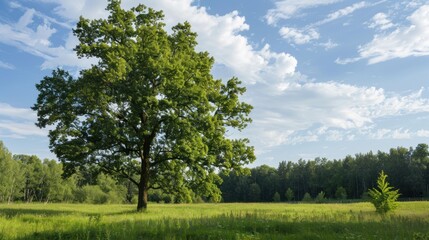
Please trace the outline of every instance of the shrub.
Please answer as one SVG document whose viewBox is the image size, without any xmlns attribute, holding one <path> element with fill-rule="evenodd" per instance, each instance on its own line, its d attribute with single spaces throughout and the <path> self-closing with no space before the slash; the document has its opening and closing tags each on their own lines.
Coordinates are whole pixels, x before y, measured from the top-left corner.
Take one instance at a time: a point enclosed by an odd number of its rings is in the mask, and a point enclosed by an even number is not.
<svg viewBox="0 0 429 240">
<path fill-rule="evenodd" d="M 383 214 L 387 213 L 389 211 L 393 210 L 397 207 L 397 203 L 396 202 L 398 198 L 400 195 L 397 190 L 393 190 L 393 187 L 389 186 L 389 184 L 386 180 L 387 176 L 384 172 L 385 171 L 381 171 L 378 179 L 377 180 L 377 188 L 369 189 L 368 193 L 371 199 L 370 201 L 372 202 L 375 207 L 377 212 Z"/>
<path fill-rule="evenodd" d="M 313 200 L 311 196 L 308 192 L 306 192 L 303 197 L 302 201 L 305 202 L 311 202 Z"/>
<path fill-rule="evenodd" d="M 273 195 L 273 201 L 276 202 L 280 202 L 281 198 L 280 200 L 280 194 L 278 192 L 274 192 L 276 193 Z"/>
<path fill-rule="evenodd" d="M 347 197 L 347 193 L 345 188 L 340 186 L 341 187 L 338 187 L 335 193 L 335 195 L 336 199 L 341 200 L 345 200 Z"/>
<path fill-rule="evenodd" d="M 101 188 L 97 185 L 88 185 L 83 187 L 85 194 L 86 192 L 86 197 L 85 202 L 89 203 L 98 204 L 103 204 L 108 203 L 108 198 L 109 198 L 107 194 L 103 192 Z"/>
<path fill-rule="evenodd" d="M 294 198 L 294 193 L 292 189 L 290 188 L 288 188 L 285 194 L 285 196 L 287 200 L 288 201 L 292 201 Z"/>
<path fill-rule="evenodd" d="M 325 200 L 325 194 L 322 190 L 316 197 L 315 200 L 317 203 L 321 203 L 325 202 L 326 198 Z"/>
</svg>

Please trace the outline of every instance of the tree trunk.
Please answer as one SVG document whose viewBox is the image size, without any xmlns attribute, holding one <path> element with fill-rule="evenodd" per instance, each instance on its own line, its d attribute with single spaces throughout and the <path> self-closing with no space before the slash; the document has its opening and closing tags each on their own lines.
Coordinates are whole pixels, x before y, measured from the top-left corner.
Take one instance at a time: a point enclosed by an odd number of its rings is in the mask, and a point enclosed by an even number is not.
<svg viewBox="0 0 429 240">
<path fill-rule="evenodd" d="M 139 185 L 138 198 L 137 211 L 141 212 L 147 209 L 147 185 L 145 188 L 144 184 L 145 185 L 143 181 L 141 180 Z M 143 180 L 143 175 L 142 178 Z"/>
<path fill-rule="evenodd" d="M 149 172 L 149 158 L 145 155 L 142 160 L 140 180 L 138 190 L 138 198 L 137 211 L 141 212 L 142 211 L 147 209 L 148 197 L 147 199 L 148 192 Z"/>
</svg>

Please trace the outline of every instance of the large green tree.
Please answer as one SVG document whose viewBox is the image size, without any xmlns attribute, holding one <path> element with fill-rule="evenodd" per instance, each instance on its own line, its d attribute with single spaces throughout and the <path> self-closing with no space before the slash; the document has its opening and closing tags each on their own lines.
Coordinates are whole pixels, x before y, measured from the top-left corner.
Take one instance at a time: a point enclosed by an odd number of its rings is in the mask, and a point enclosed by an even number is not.
<svg viewBox="0 0 429 240">
<path fill-rule="evenodd" d="M 220 180 L 217 171 L 240 170 L 242 165 L 252 162 L 255 158 L 252 147 L 248 146 L 248 140 L 226 138 L 227 131 L 242 130 L 251 120 L 248 116 L 252 107 L 248 104 L 241 102 L 238 97 L 246 91 L 237 78 L 232 78 L 225 83 L 212 77 L 211 70 L 215 60 L 206 52 L 197 52 L 195 48 L 197 44 L 195 33 L 191 31 L 190 23 L 176 24 L 170 34 L 164 29 L 163 14 L 141 5 L 129 10 L 122 9 L 118 0 L 110 0 L 107 9 L 110 13 L 107 19 L 90 20 L 81 17 L 74 32 L 80 42 L 75 49 L 80 58 L 96 58 L 99 62 L 88 69 L 82 70 L 77 78 L 62 70 L 55 70 L 51 76 L 46 76 L 37 86 L 39 96 L 33 108 L 38 114 L 38 126 L 42 128 L 50 126 L 50 146 L 64 166 L 67 174 L 77 167 L 96 163 L 103 171 L 125 177 L 139 187 L 137 211 L 147 208 L 147 193 L 149 189 L 162 189 L 187 192 L 191 189 L 200 195 L 220 200 L 220 192 L 216 185 Z"/>
</svg>

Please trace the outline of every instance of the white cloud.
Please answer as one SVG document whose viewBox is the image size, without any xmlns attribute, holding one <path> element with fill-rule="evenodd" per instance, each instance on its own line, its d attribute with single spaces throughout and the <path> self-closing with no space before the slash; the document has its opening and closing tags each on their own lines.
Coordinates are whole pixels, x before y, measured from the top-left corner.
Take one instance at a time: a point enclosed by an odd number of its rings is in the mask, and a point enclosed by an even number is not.
<svg viewBox="0 0 429 240">
<path fill-rule="evenodd" d="M 19 123 L 12 121 L 6 121 L 0 120 L 0 131 L 3 132 L 10 133 L 7 135 L 15 137 L 16 138 L 23 138 L 27 136 L 47 136 L 47 131 L 42 129 L 37 128 L 34 124 L 34 122 L 25 122 Z"/>
<path fill-rule="evenodd" d="M 25 137 L 21 136 L 23 135 L 13 134 L 0 134 L 0 139 L 25 139 Z"/>
<path fill-rule="evenodd" d="M 330 39 L 328 41 L 324 43 L 321 43 L 318 45 L 324 47 L 325 50 L 328 50 L 334 48 L 338 46 L 338 44 L 334 42 Z"/>
<path fill-rule="evenodd" d="M 53 3 L 57 5 L 54 9 L 54 13 L 63 18 L 69 19 L 70 20 L 75 21 L 81 16 L 90 17 L 94 19 L 102 18 L 107 17 L 107 13 L 105 9 L 107 5 L 107 0 L 72 0 L 74 1 L 66 0 L 38 0 L 41 2 L 49 3 Z"/>
<path fill-rule="evenodd" d="M 392 133 L 392 138 L 395 139 L 410 139 L 412 134 L 410 132 L 408 129 L 405 129 L 405 130 L 401 128 L 402 129 L 395 129 Z"/>
<path fill-rule="evenodd" d="M 418 137 L 425 137 L 423 138 L 429 137 L 429 130 L 422 129 L 415 131 L 413 131 L 409 129 L 400 128 L 396 129 L 390 129 L 382 128 L 374 131 L 371 129 L 364 131 L 361 132 L 362 135 L 367 135 L 371 139 L 381 140 L 386 139 L 396 139 L 401 140 L 406 139 L 410 139 Z"/>
<path fill-rule="evenodd" d="M 364 59 L 368 59 L 368 63 L 371 64 L 379 63 L 397 58 L 404 58 L 414 56 L 429 56 L 429 5 L 423 5 L 414 12 L 408 18 L 410 25 L 399 27 L 388 33 L 375 35 L 372 41 L 358 48 L 359 57 L 342 59 L 337 59 L 337 63 L 345 64 L 358 61 Z"/>
<path fill-rule="evenodd" d="M 283 38 L 295 43 L 296 44 L 304 44 L 308 43 L 313 40 L 318 39 L 319 39 L 320 36 L 318 32 L 314 29 L 313 28 L 307 29 L 302 30 L 294 28 L 282 27 L 279 31 L 280 34 Z"/>
<path fill-rule="evenodd" d="M 29 108 L 17 108 L 10 105 L 6 103 L 0 103 L 0 116 L 17 119 L 31 120 L 35 120 L 37 116 L 36 113 Z"/>
<path fill-rule="evenodd" d="M 310 24 L 307 26 L 301 29 L 286 27 L 282 27 L 279 31 L 280 36 L 296 44 L 305 44 L 311 42 L 312 40 L 316 40 L 320 38 L 320 35 L 316 29 L 317 27 L 335 20 L 342 17 L 352 14 L 356 10 L 369 6 L 366 2 L 359 2 L 347 7 L 343 8 L 331 13 L 324 19 L 315 23 Z M 329 42 L 325 43 L 325 50 L 336 46 L 329 39 Z M 319 4 L 311 5 L 305 5 L 310 2 L 306 2 L 303 4 L 308 7 L 313 7 Z M 323 44 L 318 44 L 319 46 L 323 46 Z"/>
<path fill-rule="evenodd" d="M 16 24 L 16 29 L 20 30 L 24 30 L 25 31 L 28 25 L 32 23 L 33 23 L 33 18 L 35 11 L 34 9 L 27 9 L 29 10 L 25 11 L 24 15 L 22 15 Z"/>
<path fill-rule="evenodd" d="M 297 63 L 296 59 L 288 53 L 271 51 L 270 47 L 267 43 L 262 49 L 255 48 L 241 32 L 249 30 L 249 26 L 245 22 L 245 18 L 235 11 L 222 15 L 210 15 L 205 8 L 192 5 L 192 0 L 173 1 L 169 0 L 149 1 L 139 1 L 123 0 L 122 5 L 126 8 L 131 8 L 141 3 L 158 10 L 163 10 L 167 30 L 179 22 L 189 21 L 192 26 L 192 30 L 198 33 L 198 50 L 208 51 L 216 59 L 216 63 L 225 66 L 243 81 L 249 83 L 261 81 L 266 81 L 266 78 L 282 81 L 285 77 L 294 73 Z M 76 21 L 80 15 L 93 19 L 107 16 L 105 9 L 107 3 L 103 0 L 76 0 L 72 2 L 65 0 L 38 0 L 40 1 L 58 4 L 55 10 L 56 14 L 71 21 Z M 17 41 L 11 41 L 26 51 L 38 54 L 46 60 L 41 68 L 52 68 L 60 65 L 81 67 L 88 67 L 92 61 L 77 60 L 74 53 L 67 43 L 63 46 L 40 49 L 36 52 L 30 50 L 25 43 L 16 44 Z M 66 42 L 77 41 L 71 34 Z M 20 33 L 15 29 L 7 30 L 14 35 Z M 33 34 L 26 33 L 26 37 Z"/>
<path fill-rule="evenodd" d="M 180 22 L 189 21 L 192 26 L 192 30 L 198 33 L 198 49 L 209 52 L 215 59 L 217 64 L 224 65 L 243 81 L 249 83 L 253 83 L 263 81 L 267 79 L 281 81 L 286 77 L 294 73 L 298 61 L 288 53 L 272 51 L 267 43 L 262 49 L 255 48 L 249 41 L 247 37 L 241 34 L 243 31 L 247 31 L 250 27 L 245 23 L 245 18 L 236 11 L 231 12 L 224 15 L 210 15 L 204 7 L 193 6 L 191 0 L 174 1 L 161 0 L 157 1 L 145 2 L 148 6 L 164 11 L 167 28 L 169 28 Z M 135 6 L 135 1 L 124 1 L 123 6 L 128 7 Z"/>
<path fill-rule="evenodd" d="M 377 120 L 385 118 L 404 116 L 420 113 L 429 113 L 429 99 L 423 97 L 423 89 L 409 94 L 401 95 L 385 92 L 383 88 L 367 87 L 361 87 L 333 82 L 306 82 L 302 83 L 294 82 L 289 84 L 287 88 L 273 90 L 274 86 L 266 86 L 259 84 L 248 88 L 248 94 L 252 96 L 250 103 L 255 107 L 252 115 L 254 122 L 250 125 L 248 130 L 255 141 L 256 145 L 268 148 L 285 144 L 294 144 L 307 141 L 316 141 L 322 139 L 330 141 L 349 140 L 354 139 L 358 136 L 370 136 L 374 139 L 395 138 L 405 138 L 409 136 L 415 136 L 415 134 L 405 130 L 387 131 L 382 129 L 374 132 L 374 128 L 365 132 L 361 129 L 375 126 Z"/>
<path fill-rule="evenodd" d="M 41 19 L 42 23 L 37 25 L 34 29 L 28 26 L 34 22 L 35 14 L 35 10 L 28 8 L 16 24 L 0 24 L 0 32 L 3 32 L 0 36 L 0 43 L 2 43 L 13 46 L 25 52 L 42 58 L 45 60 L 42 65 L 42 69 L 53 68 L 60 66 L 66 66 L 82 68 L 83 67 L 89 67 L 94 60 L 82 59 L 78 59 L 76 55 L 73 51 L 75 45 L 69 44 L 77 39 L 70 33 L 69 37 L 66 41 L 65 46 L 51 46 L 53 45 L 50 39 L 57 31 L 56 29 L 51 27 L 49 20 L 45 19 Z"/>
<path fill-rule="evenodd" d="M 419 129 L 416 133 L 416 136 L 419 137 L 429 137 L 429 130 L 427 130 L 421 129 L 420 131 Z"/>
<path fill-rule="evenodd" d="M 337 19 L 351 14 L 355 11 L 362 8 L 369 6 L 366 2 L 362 1 L 363 2 L 356 3 L 352 5 L 338 10 L 329 14 L 325 19 L 318 22 L 314 24 L 314 25 L 318 26 L 333 21 Z"/>
<path fill-rule="evenodd" d="M 47 136 L 48 130 L 44 129 L 39 129 L 35 124 L 37 117 L 35 113 L 31 109 L 27 108 L 17 108 L 5 103 L 0 103 L 0 135 L 4 138 L 24 138 L 28 136 Z"/>
<path fill-rule="evenodd" d="M 356 57 L 354 58 L 347 58 L 343 59 L 341 58 L 337 58 L 335 61 L 335 63 L 342 65 L 346 65 L 347 64 L 356 62 L 362 59 L 360 57 Z"/>
<path fill-rule="evenodd" d="M 31 12 L 31 15 L 28 15 L 27 14 L 27 19 L 26 19 L 28 22 L 23 21 L 23 22 L 17 24 L 25 27 L 29 24 L 33 22 L 32 15 L 36 16 L 47 21 L 58 25 L 64 28 L 71 29 L 72 29 L 73 26 L 68 22 L 61 21 L 37 11 L 34 9 L 25 7 L 20 4 L 16 2 L 10 2 L 9 4 L 11 8 L 15 9 L 19 9 L 24 11 L 28 14 Z M 25 18 L 21 19 L 25 21 Z"/>
<path fill-rule="evenodd" d="M 327 141 L 342 141 L 344 137 L 342 132 L 338 130 L 330 130 L 327 135 L 326 138 Z"/>
<path fill-rule="evenodd" d="M 405 9 L 415 9 L 421 6 L 422 5 L 427 4 L 427 0 L 406 0 L 401 2 L 399 7 L 401 7 L 405 6 Z"/>
<path fill-rule="evenodd" d="M 377 139 L 377 140 L 389 138 L 389 134 L 391 134 L 392 130 L 383 128 L 379 129 L 378 129 L 374 132 L 365 132 L 373 139 Z"/>
<path fill-rule="evenodd" d="M 275 2 L 275 8 L 268 10 L 267 14 L 266 14 L 265 18 L 270 25 L 275 24 L 282 19 L 288 19 L 293 17 L 299 14 L 301 10 L 305 9 L 312 8 L 322 5 L 327 5 L 335 3 L 341 0 L 308 0 L 304 1 L 300 0 L 281 0 Z"/>
<path fill-rule="evenodd" d="M 12 64 L 1 61 L 0 62 L 0 68 L 1 68 L 12 70 L 16 68 L 12 65 Z"/>
<path fill-rule="evenodd" d="M 380 30 L 385 30 L 394 27 L 394 25 L 390 20 L 386 14 L 380 12 L 373 16 L 373 17 L 369 26 L 369 28 L 379 29 Z"/>
</svg>

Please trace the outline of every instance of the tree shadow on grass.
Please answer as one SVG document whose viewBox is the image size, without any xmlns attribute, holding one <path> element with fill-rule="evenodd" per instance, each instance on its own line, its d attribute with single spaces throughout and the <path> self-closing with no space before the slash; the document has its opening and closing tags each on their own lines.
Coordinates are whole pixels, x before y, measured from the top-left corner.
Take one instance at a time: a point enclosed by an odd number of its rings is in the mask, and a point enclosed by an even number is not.
<svg viewBox="0 0 429 240">
<path fill-rule="evenodd" d="M 19 208 L 21 209 L 13 208 L 0 208 L 0 216 L 4 216 L 7 218 L 13 218 L 17 216 L 24 215 L 33 215 L 50 217 L 51 216 L 66 215 L 74 212 L 70 210 L 62 210 L 42 209 L 25 209 Z"/>
<path fill-rule="evenodd" d="M 108 213 L 101 213 L 103 214 L 97 213 L 86 212 L 80 211 L 77 207 L 76 210 L 59 210 L 47 209 L 15 208 L 0 208 L 0 216 L 3 216 L 8 219 L 13 218 L 17 216 L 26 215 L 42 216 L 49 217 L 54 216 L 65 215 L 76 214 L 84 216 L 96 216 L 100 215 L 107 216 L 126 215 L 136 213 L 136 211 L 134 210 L 126 210 L 118 212 Z"/>
</svg>

